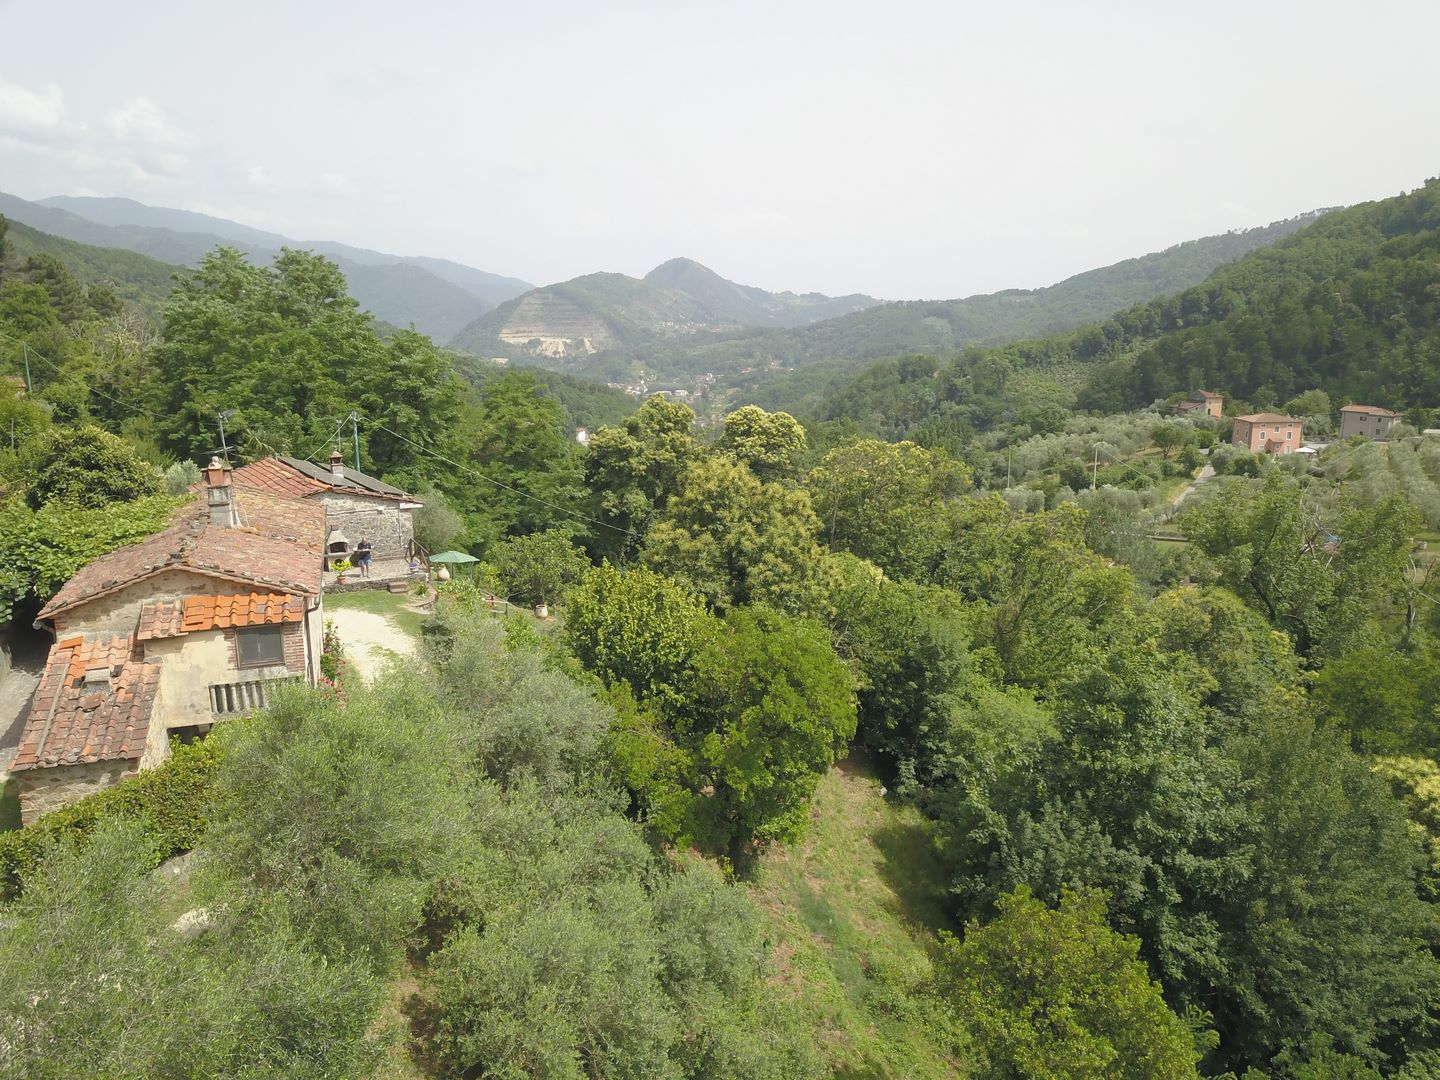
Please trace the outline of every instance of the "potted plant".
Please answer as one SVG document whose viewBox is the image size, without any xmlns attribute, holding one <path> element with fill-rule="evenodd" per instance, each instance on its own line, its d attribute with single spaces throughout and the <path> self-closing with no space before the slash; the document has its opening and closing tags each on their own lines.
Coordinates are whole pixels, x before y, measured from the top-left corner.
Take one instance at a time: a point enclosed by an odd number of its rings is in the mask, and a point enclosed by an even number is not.
<svg viewBox="0 0 1440 1080">
<path fill-rule="evenodd" d="M 346 577 L 346 573 L 353 568 L 353 564 L 347 559 L 338 559 L 331 562 L 331 570 L 337 574 L 337 581 L 344 581 Z"/>
</svg>

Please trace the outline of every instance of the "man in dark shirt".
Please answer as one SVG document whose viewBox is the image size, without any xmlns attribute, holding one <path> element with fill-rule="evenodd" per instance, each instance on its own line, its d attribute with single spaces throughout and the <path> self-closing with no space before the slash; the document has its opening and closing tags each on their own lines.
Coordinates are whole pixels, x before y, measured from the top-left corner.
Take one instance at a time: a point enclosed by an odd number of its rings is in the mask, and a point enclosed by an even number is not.
<svg viewBox="0 0 1440 1080">
<path fill-rule="evenodd" d="M 362 537 L 355 549 L 356 562 L 364 579 L 369 577 L 373 549 L 368 537 Z"/>
</svg>

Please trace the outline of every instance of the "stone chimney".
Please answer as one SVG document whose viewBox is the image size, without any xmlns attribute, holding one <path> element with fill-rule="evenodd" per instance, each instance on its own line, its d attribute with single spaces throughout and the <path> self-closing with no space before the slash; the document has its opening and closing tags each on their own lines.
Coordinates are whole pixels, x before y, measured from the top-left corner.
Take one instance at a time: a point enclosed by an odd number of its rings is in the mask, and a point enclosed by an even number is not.
<svg viewBox="0 0 1440 1080">
<path fill-rule="evenodd" d="M 332 450 L 330 457 L 330 466 L 333 483 L 343 483 L 345 479 L 342 453 L 337 449 Z"/>
<path fill-rule="evenodd" d="M 232 468 L 215 456 L 204 472 L 207 489 L 207 501 L 210 524 L 227 528 L 234 527 L 237 523 L 233 500 L 233 490 L 231 480 Z"/>
</svg>

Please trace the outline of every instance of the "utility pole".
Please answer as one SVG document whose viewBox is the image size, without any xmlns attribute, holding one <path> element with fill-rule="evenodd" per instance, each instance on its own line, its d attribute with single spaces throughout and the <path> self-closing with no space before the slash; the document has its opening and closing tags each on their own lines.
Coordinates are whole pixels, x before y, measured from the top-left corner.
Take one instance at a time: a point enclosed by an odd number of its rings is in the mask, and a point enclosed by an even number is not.
<svg viewBox="0 0 1440 1080">
<path fill-rule="evenodd" d="M 221 451 L 226 464 L 229 465 L 228 448 L 224 423 L 226 417 L 234 415 L 235 410 L 231 409 L 227 409 L 219 412 L 217 415 L 222 446 Z"/>
<path fill-rule="evenodd" d="M 1091 491 L 1096 490 L 1098 474 L 1098 443 L 1093 448 L 1092 473 L 1092 480 Z"/>
<path fill-rule="evenodd" d="M 360 456 L 360 447 L 358 435 L 358 414 L 353 410 L 349 418 L 352 425 L 352 436 L 353 440 L 355 469 L 357 473 L 361 471 Z"/>
<path fill-rule="evenodd" d="M 24 363 L 26 384 L 28 393 L 33 395 L 33 386 L 28 357 L 28 346 L 22 341 L 22 358 Z"/>
</svg>

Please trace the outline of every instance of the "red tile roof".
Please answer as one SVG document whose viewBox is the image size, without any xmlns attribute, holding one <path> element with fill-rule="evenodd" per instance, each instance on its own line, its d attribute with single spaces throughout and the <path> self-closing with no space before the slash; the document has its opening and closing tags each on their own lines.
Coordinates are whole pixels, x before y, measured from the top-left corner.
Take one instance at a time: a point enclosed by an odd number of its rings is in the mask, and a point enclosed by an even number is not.
<svg viewBox="0 0 1440 1080">
<path fill-rule="evenodd" d="M 1268 413 L 1259 413 L 1236 417 L 1237 420 L 1255 423 L 1278 423 L 1297 424 L 1302 422 L 1295 418 L 1267 412 Z"/>
<path fill-rule="evenodd" d="M 164 571 L 178 569 L 272 592 L 318 595 L 322 584 L 324 508 L 318 503 L 236 485 L 233 496 L 240 524 L 229 528 L 210 524 L 204 496 L 197 498 L 177 512 L 169 528 L 140 542 L 103 555 L 80 569 L 40 611 L 37 619 L 45 619 Z"/>
<path fill-rule="evenodd" d="M 305 614 L 304 599 L 295 595 L 253 593 L 249 594 L 217 596 L 190 596 L 184 601 L 183 634 L 217 628 L 245 627 L 253 625 L 301 622 Z"/>
<path fill-rule="evenodd" d="M 1223 398 L 1222 394 L 1202 389 L 1197 389 L 1189 396 L 1193 399 L 1202 400 L 1216 399 Z"/>
<path fill-rule="evenodd" d="M 303 498 L 326 489 L 330 486 L 308 476 L 273 457 L 249 463 L 234 471 L 232 479 L 233 483 L 266 490 L 279 494 Z M 203 491 L 203 482 L 198 488 Z"/>
<path fill-rule="evenodd" d="M 1398 417 L 1399 413 L 1379 407 L 1372 406 L 1351 404 L 1343 407 L 1339 410 L 1342 414 L 1348 412 L 1383 418 Z"/>
<path fill-rule="evenodd" d="M 262 459 L 234 469 L 233 482 L 290 496 L 307 497 L 323 491 L 335 491 L 345 494 L 399 501 L 411 501 L 413 497 L 401 489 L 376 478 L 349 468 L 343 468 L 343 479 L 337 481 L 329 468 L 303 459 L 282 456 Z M 192 485 L 192 490 L 203 491 L 204 483 Z"/>
<path fill-rule="evenodd" d="M 111 760 L 140 759 L 145 747 L 162 665 L 157 662 L 147 663 L 135 655 L 133 639 L 127 635 L 109 635 L 87 640 L 77 636 L 61 640 L 51 648 L 45 670 L 31 706 L 11 770 L 18 771 Z M 111 673 L 109 685 L 84 685 L 87 669 L 106 667 Z"/>
</svg>

